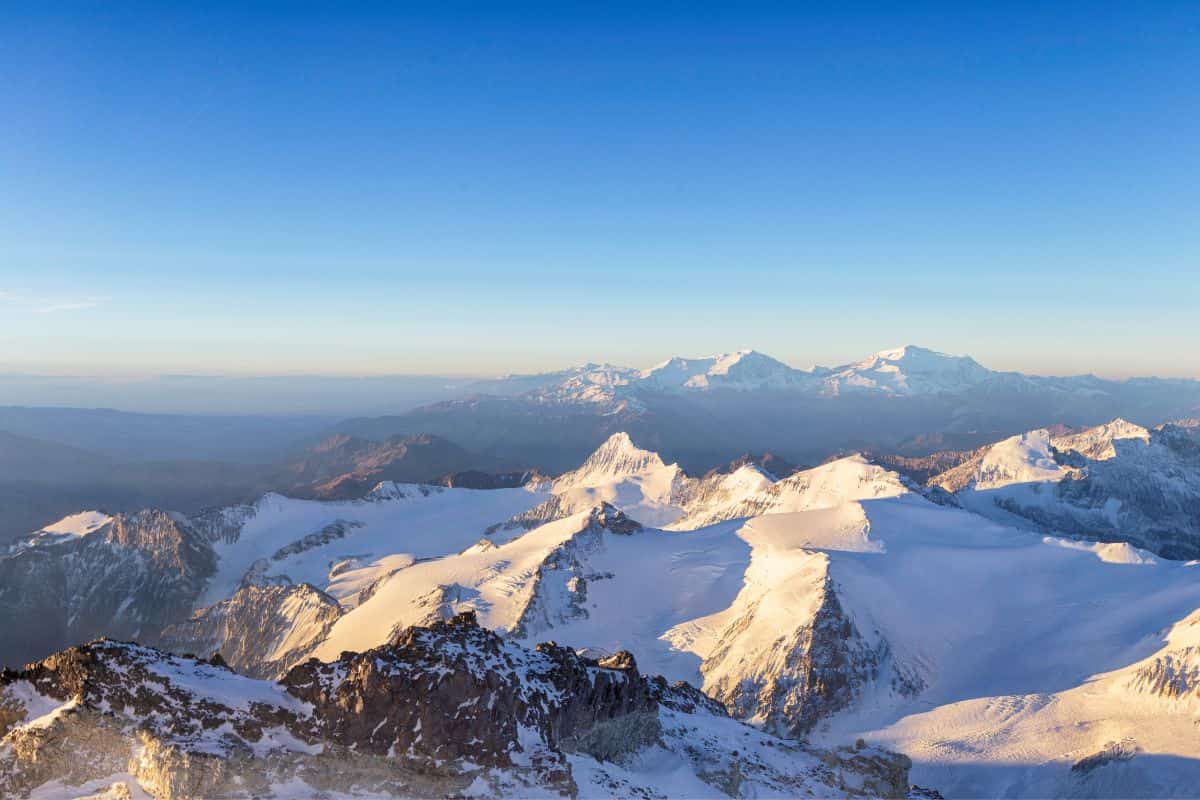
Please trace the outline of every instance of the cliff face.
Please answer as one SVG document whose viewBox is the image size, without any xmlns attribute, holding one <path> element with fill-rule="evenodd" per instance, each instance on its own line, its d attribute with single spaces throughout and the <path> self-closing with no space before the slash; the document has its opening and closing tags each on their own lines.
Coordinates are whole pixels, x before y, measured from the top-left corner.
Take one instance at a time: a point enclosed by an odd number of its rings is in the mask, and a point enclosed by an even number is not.
<svg viewBox="0 0 1200 800">
<path fill-rule="evenodd" d="M 747 727 L 729 718 L 718 704 L 688 686 L 641 675 L 631 655 L 622 651 L 598 662 L 551 643 L 525 649 L 479 627 L 470 613 L 424 628 L 409 628 L 389 645 L 326 663 L 306 661 L 277 684 L 239 676 L 221 662 L 171 656 L 148 647 L 102 640 L 69 649 L 0 679 L 0 796 L 19 796 L 51 781 L 119 796 L 132 782 L 159 799 L 272 797 L 300 791 L 374 792 L 400 796 L 503 796 L 536 793 L 562 796 L 688 792 L 715 795 L 818 794 L 902 796 L 906 789 L 908 759 L 872 749 L 813 751 Z M 647 747 L 681 784 L 664 786 L 661 773 L 639 774 Z"/>
<path fill-rule="evenodd" d="M 14 623 L 4 632 L 6 659 L 16 663 L 102 634 L 122 638 L 153 638 L 166 623 L 186 617 L 216 566 L 216 558 L 206 536 L 181 519 L 159 510 L 148 510 L 117 516 L 90 535 L 59 542 L 32 546 L 0 560 L 0 612 Z"/>
<path fill-rule="evenodd" d="M 237 671 L 255 678 L 272 679 L 309 656 L 310 649 L 326 635 L 342 613 L 341 606 L 333 598 L 308 584 L 275 584 L 259 585 L 251 583 L 239 589 L 231 598 L 196 612 L 188 621 L 168 626 L 159 637 L 159 645 L 174 652 L 191 653 L 206 657 L 218 654 Z"/>
</svg>

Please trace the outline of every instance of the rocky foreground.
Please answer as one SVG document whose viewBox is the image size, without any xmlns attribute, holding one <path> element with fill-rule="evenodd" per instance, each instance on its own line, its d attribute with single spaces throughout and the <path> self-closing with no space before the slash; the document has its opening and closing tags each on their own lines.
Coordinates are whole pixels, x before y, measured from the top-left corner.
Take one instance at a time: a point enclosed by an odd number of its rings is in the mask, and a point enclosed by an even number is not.
<svg viewBox="0 0 1200 800">
<path fill-rule="evenodd" d="M 907 791 L 907 757 L 867 747 L 819 751 L 769 735 L 731 719 L 722 707 L 691 686 L 641 674 L 628 652 L 593 661 L 552 643 L 526 649 L 478 626 L 473 611 L 427 627 L 408 627 L 388 645 L 326 663 L 313 660 L 294 667 L 278 684 L 237 675 L 221 661 L 175 656 L 134 644 L 99 639 L 0 676 L 0 796 L 37 798 L 99 794 L 110 797 L 201 798 L 395 796 L 420 797 L 563 796 L 904 796 Z"/>
</svg>

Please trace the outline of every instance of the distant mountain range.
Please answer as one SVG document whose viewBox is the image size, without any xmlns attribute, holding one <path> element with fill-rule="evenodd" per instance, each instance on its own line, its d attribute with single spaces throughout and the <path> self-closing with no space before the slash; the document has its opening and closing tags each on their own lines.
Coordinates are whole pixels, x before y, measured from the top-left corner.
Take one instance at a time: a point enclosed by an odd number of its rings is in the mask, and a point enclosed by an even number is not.
<svg viewBox="0 0 1200 800">
<path fill-rule="evenodd" d="M 672 358 L 645 370 L 594 364 L 554 372 L 444 385 L 458 397 L 388 416 L 345 419 L 283 416 L 207 416 L 131 413 L 102 409 L 0 407 L 0 543 L 83 507 L 120 511 L 160 505 L 193 513 L 207 506 L 244 502 L 271 490 L 299 496 L 348 497 L 360 494 L 380 479 L 431 482 L 444 478 L 458 486 L 509 486 L 531 468 L 553 475 L 574 467 L 611 435 L 621 430 L 697 475 L 749 453 L 767 453 L 782 463 L 815 464 L 840 453 L 865 450 L 881 456 L 922 457 L 943 450 L 969 450 L 1011 435 L 1046 426 L 1089 427 L 1120 416 L 1147 427 L 1172 419 L 1200 416 L 1200 381 L 1146 378 L 1117 381 L 1087 376 L 1053 378 L 990 370 L 969 358 L 908 346 L 883 351 L 845 366 L 797 369 L 753 350 L 705 358 Z M 406 394 L 396 401 L 404 409 L 414 395 Z"/>
<path fill-rule="evenodd" d="M 251 501 L 266 492 L 278 492 L 300 498 L 343 499 L 361 497 L 380 481 L 420 482 L 491 488 L 501 485 L 517 485 L 530 477 L 519 465 L 467 451 L 444 438 L 424 434 L 395 436 L 376 442 L 337 433 L 305 447 L 296 447 L 278 463 L 248 464 L 188 459 L 186 449 L 173 461 L 133 461 L 0 431 L 0 545 L 80 508 L 103 508 L 110 512 L 131 511 L 151 505 L 195 514 L 206 507 Z"/>
<path fill-rule="evenodd" d="M 429 405 L 400 415 L 346 420 L 336 426 L 339 431 L 370 439 L 422 432 L 443 435 L 470 450 L 513 458 L 554 472 L 569 468 L 615 431 L 624 430 L 692 470 L 701 471 L 748 451 L 770 450 L 797 461 L 818 461 L 841 450 L 891 449 L 918 456 L 938 449 L 947 436 L 959 447 L 970 447 L 1051 422 L 1074 426 L 1093 425 L 1120 416 L 1148 425 L 1174 418 L 1200 415 L 1200 380 L 1144 378 L 1111 381 L 1093 376 L 1045 377 L 990 370 L 968 356 L 951 356 L 912 345 L 879 352 L 854 363 L 828 368 L 796 369 L 755 350 L 702 358 L 673 358 L 643 370 L 595 363 L 547 374 L 509 376 L 468 385 L 471 396 Z M 923 447 L 921 439 L 937 440 Z"/>
</svg>

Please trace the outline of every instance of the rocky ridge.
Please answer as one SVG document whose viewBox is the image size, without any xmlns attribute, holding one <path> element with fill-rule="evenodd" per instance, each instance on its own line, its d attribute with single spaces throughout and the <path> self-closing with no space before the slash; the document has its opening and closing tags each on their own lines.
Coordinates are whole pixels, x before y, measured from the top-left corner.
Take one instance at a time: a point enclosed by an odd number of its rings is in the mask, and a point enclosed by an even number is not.
<svg viewBox="0 0 1200 800">
<path fill-rule="evenodd" d="M 907 792 L 906 758 L 870 748 L 812 751 L 732 721 L 720 706 L 690 687 L 642 675 L 628 652 L 593 661 L 552 643 L 527 650 L 480 627 L 470 613 L 426 627 L 405 629 L 391 644 L 363 653 L 347 653 L 331 664 L 313 661 L 296 666 L 277 684 L 241 677 L 222 664 L 174 656 L 142 646 L 103 640 L 70 649 L 0 678 L 0 793 L 19 796 L 47 783 L 113 790 L 131 784 L 163 800 L 266 797 L 352 793 L 416 797 L 462 795 L 495 797 L 534 792 L 566 797 L 629 794 L 660 796 L 674 792 L 737 796 L 779 795 L 902 796 Z M 637 755 L 652 751 L 676 784 L 668 784 Z"/>
</svg>

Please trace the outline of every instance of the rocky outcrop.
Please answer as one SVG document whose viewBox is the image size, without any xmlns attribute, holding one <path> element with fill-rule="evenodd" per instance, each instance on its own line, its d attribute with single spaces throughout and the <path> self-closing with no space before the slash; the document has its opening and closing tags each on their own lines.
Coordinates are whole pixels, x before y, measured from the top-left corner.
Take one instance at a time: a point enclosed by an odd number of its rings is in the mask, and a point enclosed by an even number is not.
<svg viewBox="0 0 1200 800">
<path fill-rule="evenodd" d="M 632 714 L 652 714 L 658 706 L 650 685 L 631 662 L 604 667 L 555 644 L 544 644 L 531 651 L 508 642 L 478 626 L 471 611 L 426 628 L 409 628 L 393 645 L 345 657 L 329 665 L 314 660 L 295 668 L 281 681 L 290 693 L 313 706 L 327 740 L 375 754 L 398 753 L 429 766 L 467 758 L 490 767 L 513 767 L 528 760 L 532 754 L 515 750 L 512 744 L 533 733 L 543 743 L 532 758 L 566 773 L 565 762 L 551 756 L 566 743 L 577 741 L 598 726 Z"/>
<path fill-rule="evenodd" d="M 155 509 L 119 515 L 92 533 L 66 541 L 29 547 L 0 560 L 0 616 L 7 621 L 0 658 L 10 664 L 37 657 L 75 642 L 103 634 L 124 638 L 152 638 L 166 624 L 188 616 L 206 581 L 215 571 L 216 559 L 207 536 L 184 518 Z"/>
<path fill-rule="evenodd" d="M 548 485 L 552 480 L 538 469 L 498 473 L 491 473 L 478 470 L 466 470 L 450 473 L 439 478 L 435 483 L 450 488 L 460 488 L 486 490 Z"/>
<path fill-rule="evenodd" d="M 220 663 L 167 655 L 151 648 L 104 640 L 69 649 L 24 669 L 0 675 L 0 719 L 7 720 L 0 752 L 0 796 L 21 796 L 53 780 L 67 786 L 108 785 L 120 797 L 122 775 L 131 775 L 143 791 L 162 799 L 273 797 L 282 786 L 289 792 L 370 792 L 403 796 L 593 795 L 608 792 L 646 796 L 656 793 L 657 771 L 639 776 L 637 753 L 653 745 L 657 765 L 690 772 L 719 796 L 801 795 L 904 796 L 908 759 L 869 748 L 815 751 L 775 738 L 730 719 L 719 705 L 688 686 L 642 675 L 628 652 L 593 661 L 552 643 L 526 649 L 478 626 L 472 613 L 423 628 L 410 628 L 392 644 L 325 663 L 313 660 L 294 667 L 279 684 L 242 677 Z"/>
</svg>

